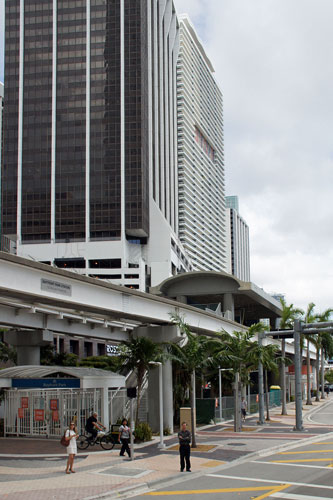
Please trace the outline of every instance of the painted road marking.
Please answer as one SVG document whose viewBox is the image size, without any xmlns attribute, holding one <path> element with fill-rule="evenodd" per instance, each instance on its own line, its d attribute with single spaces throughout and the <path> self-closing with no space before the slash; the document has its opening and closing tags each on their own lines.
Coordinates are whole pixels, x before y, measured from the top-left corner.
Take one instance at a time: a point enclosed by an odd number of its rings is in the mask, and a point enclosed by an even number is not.
<svg viewBox="0 0 333 500">
<path fill-rule="evenodd" d="M 207 474 L 206 476 L 218 478 L 247 481 L 259 482 L 277 484 L 282 484 L 281 481 L 275 480 L 271 480 L 259 478 L 252 478 L 241 476 L 243 477 L 237 476 L 221 475 L 211 473 L 213 474 Z M 311 484 L 295 482 L 288 482 L 289 485 L 302 487 L 306 486 L 307 487 L 324 489 L 333 490 L 333 486 L 327 486 L 315 484 Z M 321 468 L 325 468 L 323 467 L 318 467 Z M 257 462 L 253 462 L 251 463 L 255 463 Z M 266 462 L 262 462 L 260 463 L 264 463 Z"/>
<path fill-rule="evenodd" d="M 332 465 L 323 466 L 299 464 L 294 463 L 290 462 L 284 463 L 259 461 L 256 462 L 252 462 L 254 463 L 258 463 L 270 465 L 290 466 L 297 467 L 311 468 L 326 469 Z"/>
<path fill-rule="evenodd" d="M 256 498 L 256 500 L 261 500 L 268 497 L 273 493 L 280 491 L 289 487 L 291 484 L 282 484 L 280 483 L 278 487 L 274 487 L 274 488 L 267 486 L 248 487 L 232 488 L 209 489 L 201 490 L 193 490 L 157 491 L 153 492 L 145 493 L 146 496 L 171 496 L 182 495 L 205 494 L 219 493 L 242 492 L 247 492 L 264 491 L 268 492 L 261 496 Z"/>
<path fill-rule="evenodd" d="M 270 462 L 273 463 L 289 463 L 287 464 L 296 463 L 315 462 L 332 462 L 333 460 L 333 458 L 331 458 L 327 457 L 329 458 L 321 458 L 303 459 L 285 460 L 279 460 Z"/>
<path fill-rule="evenodd" d="M 295 451 L 281 452 L 277 454 L 282 455 L 299 454 L 304 454 L 321 453 L 332 453 L 333 451 L 333 450 L 310 450 L 308 451 Z"/>
<path fill-rule="evenodd" d="M 325 497 L 316 497 L 305 495 L 301 495 L 290 493 L 279 493 L 279 494 L 274 492 L 271 496 L 283 499 L 290 500 L 316 500 L 316 498 L 318 498 L 318 500 L 332 500 L 332 498 Z"/>
</svg>

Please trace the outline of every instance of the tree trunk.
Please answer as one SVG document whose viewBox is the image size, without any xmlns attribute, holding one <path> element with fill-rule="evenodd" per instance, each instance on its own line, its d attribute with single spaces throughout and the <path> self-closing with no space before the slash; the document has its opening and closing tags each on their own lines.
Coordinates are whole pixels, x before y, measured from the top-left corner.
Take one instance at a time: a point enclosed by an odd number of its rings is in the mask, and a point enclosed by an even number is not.
<svg viewBox="0 0 333 500">
<path fill-rule="evenodd" d="M 322 345 L 321 348 L 321 399 L 323 399 L 325 398 L 324 385 L 324 349 Z"/>
<path fill-rule="evenodd" d="M 307 398 L 306 405 L 312 405 L 311 394 L 311 388 L 310 383 L 311 385 L 310 376 L 310 341 L 311 340 L 307 339 Z"/>
<path fill-rule="evenodd" d="M 267 370 L 265 370 L 265 384 L 266 408 L 266 421 L 270 421 L 269 406 L 269 399 L 268 382 L 268 377 Z"/>
<path fill-rule="evenodd" d="M 280 384 L 281 382 L 282 398 L 282 409 L 281 414 L 283 415 L 287 415 L 286 398 L 286 383 L 285 364 L 285 360 L 284 362 L 285 354 L 285 339 L 282 339 L 282 357 L 283 359 L 281 363 L 281 372 L 280 377 L 281 379 Z"/>
<path fill-rule="evenodd" d="M 319 390 L 319 381 L 320 373 L 319 375 L 320 367 L 319 362 L 320 354 L 320 350 L 319 346 L 317 346 L 316 351 L 316 402 L 318 402 L 320 401 Z"/>
<path fill-rule="evenodd" d="M 196 448 L 197 446 L 196 442 L 195 427 L 195 412 L 196 408 L 195 399 L 196 394 L 195 385 L 195 370 L 193 370 L 191 377 L 191 418 L 192 438 L 192 448 Z"/>
</svg>

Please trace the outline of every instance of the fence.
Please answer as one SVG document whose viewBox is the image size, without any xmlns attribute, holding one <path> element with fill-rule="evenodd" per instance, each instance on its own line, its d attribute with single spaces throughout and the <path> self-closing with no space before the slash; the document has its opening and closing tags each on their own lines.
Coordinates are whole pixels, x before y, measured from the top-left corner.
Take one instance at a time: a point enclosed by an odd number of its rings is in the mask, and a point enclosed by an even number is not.
<svg viewBox="0 0 333 500">
<path fill-rule="evenodd" d="M 130 415 L 130 401 L 127 397 L 127 389 L 119 389 L 115 391 L 109 391 L 109 411 L 110 419 L 111 423 L 115 423 L 121 419 L 125 418 L 129 419 Z M 143 422 L 147 422 L 148 414 L 148 402 L 147 391 L 143 391 L 143 393 L 140 399 L 139 412 L 139 421 Z M 133 406 L 134 416 L 136 415 L 137 399 L 133 400 Z"/>
<path fill-rule="evenodd" d="M 28 435 L 32 436 L 43 435 L 53 437 L 59 437 L 72 419 L 76 422 L 79 432 L 83 432 L 87 418 L 91 415 L 91 411 L 95 410 L 99 415 L 101 410 L 101 393 L 99 389 L 77 389 L 73 390 L 57 389 L 51 389 L 39 390 L 7 390 L 5 398 L 4 423 L 4 431 L 5 435 Z"/>
<path fill-rule="evenodd" d="M 230 397 L 222 397 L 222 418 L 225 420 L 232 419 L 234 416 L 234 397 L 232 396 Z M 248 415 L 259 412 L 259 398 L 258 394 L 251 394 L 250 401 L 247 395 L 246 399 L 248 404 L 248 409 L 247 411 Z M 276 390 L 269 392 L 269 407 L 272 408 L 281 405 L 281 390 Z M 218 419 L 220 418 L 220 411 L 218 406 L 215 410 L 215 418 Z M 265 406 L 266 404 L 266 393 L 265 396 Z M 217 399 L 218 404 L 220 399 Z"/>
</svg>

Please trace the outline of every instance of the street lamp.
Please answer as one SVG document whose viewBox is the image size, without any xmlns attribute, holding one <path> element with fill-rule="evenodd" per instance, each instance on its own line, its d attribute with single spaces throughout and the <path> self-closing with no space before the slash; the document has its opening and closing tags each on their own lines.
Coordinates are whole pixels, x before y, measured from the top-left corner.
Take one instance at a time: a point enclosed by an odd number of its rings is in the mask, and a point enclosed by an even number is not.
<svg viewBox="0 0 333 500">
<path fill-rule="evenodd" d="M 159 403 L 160 425 L 160 442 L 158 446 L 158 448 L 165 448 L 165 446 L 163 438 L 164 429 L 163 428 L 163 390 L 162 369 L 162 363 L 160 362 L 150 361 L 149 364 L 152 365 L 158 366 L 159 372 Z"/>
<path fill-rule="evenodd" d="M 222 421 L 222 381 L 221 372 L 225 371 L 229 371 L 233 369 L 232 368 L 228 369 L 223 369 L 219 368 L 219 407 L 220 421 Z"/>
</svg>

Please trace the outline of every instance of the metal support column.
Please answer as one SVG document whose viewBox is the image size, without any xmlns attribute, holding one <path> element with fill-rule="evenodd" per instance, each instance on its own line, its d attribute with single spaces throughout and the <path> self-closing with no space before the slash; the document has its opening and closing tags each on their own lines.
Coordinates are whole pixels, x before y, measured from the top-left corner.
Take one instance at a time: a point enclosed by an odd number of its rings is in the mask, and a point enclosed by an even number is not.
<svg viewBox="0 0 333 500">
<path fill-rule="evenodd" d="M 301 329 L 302 329 L 300 320 L 295 320 L 294 325 L 294 344 L 295 366 L 295 394 L 296 416 L 296 424 L 294 428 L 295 431 L 303 431 L 302 410 L 302 398 L 301 375 L 301 370 L 302 362 L 300 348 L 300 339 Z"/>
<path fill-rule="evenodd" d="M 264 397 L 264 385 L 263 366 L 261 362 L 259 362 L 258 367 L 258 373 L 259 405 L 259 416 L 258 425 L 264 425 L 265 421 Z M 259 346 L 262 346 L 263 340 L 263 339 L 265 335 L 263 332 L 259 332 L 258 337 L 258 342 Z"/>
</svg>

